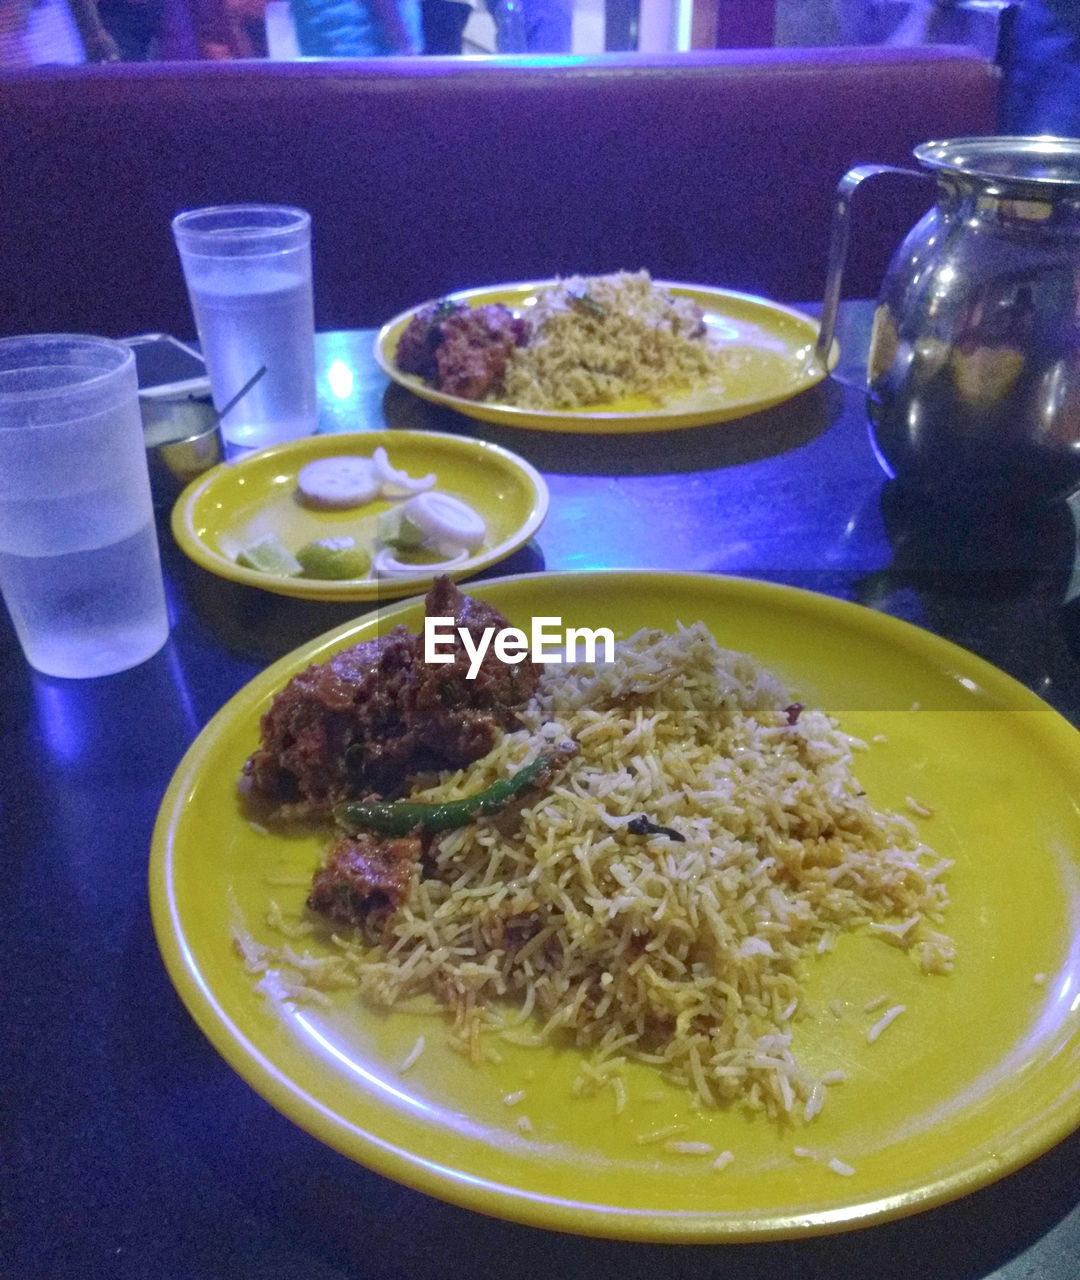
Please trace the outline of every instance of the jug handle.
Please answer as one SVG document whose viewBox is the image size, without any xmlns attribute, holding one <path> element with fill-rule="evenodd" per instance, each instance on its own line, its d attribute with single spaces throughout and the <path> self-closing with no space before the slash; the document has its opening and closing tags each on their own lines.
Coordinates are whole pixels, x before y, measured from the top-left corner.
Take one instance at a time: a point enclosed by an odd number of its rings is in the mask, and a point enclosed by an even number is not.
<svg viewBox="0 0 1080 1280">
<path fill-rule="evenodd" d="M 815 357 L 825 370 L 829 370 L 829 357 L 833 342 L 841 292 L 842 278 L 849 245 L 851 220 L 850 213 L 852 196 L 859 185 L 868 178 L 887 173 L 891 173 L 924 179 L 932 178 L 931 174 L 923 171 L 882 164 L 866 164 L 853 167 L 838 182 L 833 210 L 826 280 L 819 332 L 815 348 Z"/>
</svg>

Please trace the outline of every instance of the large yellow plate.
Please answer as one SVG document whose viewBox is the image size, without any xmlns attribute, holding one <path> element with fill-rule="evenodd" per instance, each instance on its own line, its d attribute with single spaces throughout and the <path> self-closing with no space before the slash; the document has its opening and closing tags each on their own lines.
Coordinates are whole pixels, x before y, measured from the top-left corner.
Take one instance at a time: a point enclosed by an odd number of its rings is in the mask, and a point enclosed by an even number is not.
<svg viewBox="0 0 1080 1280">
<path fill-rule="evenodd" d="M 386 448 L 390 463 L 414 476 L 436 473 L 437 488 L 464 499 L 484 517 L 488 533 L 480 550 L 448 572 L 456 579 L 472 575 L 512 554 L 527 542 L 545 519 L 549 502 L 548 486 L 538 471 L 515 453 L 491 443 L 434 432 L 387 430 L 320 434 L 269 447 L 234 463 L 223 463 L 191 483 L 178 498 L 171 514 L 171 528 L 179 546 L 196 563 L 220 577 L 282 595 L 322 601 L 376 601 L 414 594 L 429 587 L 432 575 L 413 575 L 408 578 L 361 578 L 335 581 L 273 575 L 236 564 L 236 555 L 242 548 L 273 532 L 292 551 L 315 539 L 354 535 L 358 544 L 372 548 L 378 515 L 393 504 L 384 498 L 347 511 L 318 511 L 296 501 L 296 481 L 300 468 L 315 458 L 355 453 L 370 456 L 380 444 Z"/>
<path fill-rule="evenodd" d="M 827 372 L 814 354 L 819 322 L 800 312 L 753 295 L 703 286 L 657 281 L 658 285 L 698 303 L 704 309 L 706 324 L 719 343 L 743 357 L 728 375 L 724 392 L 702 392 L 660 406 L 642 397 L 570 411 L 547 411 L 517 408 L 510 404 L 469 400 L 438 391 L 418 377 L 397 369 L 395 357 L 399 336 L 420 307 L 415 307 L 386 322 L 374 341 L 376 362 L 391 379 L 423 398 L 479 420 L 509 426 L 554 431 L 604 434 L 670 430 L 700 426 L 742 417 L 788 399 L 822 380 Z M 467 290 L 449 295 L 450 299 L 476 306 L 499 302 L 525 314 L 540 292 L 556 284 L 553 280 Z M 840 350 L 834 343 L 828 367 L 834 367 Z"/>
<path fill-rule="evenodd" d="M 401 620 L 418 628 L 423 608 L 416 600 L 332 632 L 267 668 L 217 714 L 183 760 L 165 796 L 153 838 L 149 883 L 155 929 L 171 977 L 195 1018 L 222 1054 L 259 1093 L 321 1140 L 387 1176 L 478 1211 L 566 1231 L 629 1239 L 707 1241 L 785 1237 L 839 1230 L 910 1213 L 972 1191 L 1035 1157 L 1080 1124 L 1080 740 L 1075 730 L 1031 693 L 979 659 L 921 630 L 858 606 L 791 589 L 713 576 L 620 573 L 513 577 L 483 583 L 483 593 L 521 627 L 535 614 L 562 617 L 564 626 L 612 626 L 618 633 L 703 619 L 723 644 L 754 652 L 790 680 L 801 698 L 832 708 L 845 728 L 874 744 L 858 758 L 860 779 L 878 805 L 902 809 L 909 795 L 935 811 L 924 823 L 925 837 L 954 860 L 948 927 L 959 948 L 950 977 L 924 976 L 907 956 L 878 939 L 853 935 L 813 963 L 811 986 L 822 1016 L 798 1025 L 794 1047 L 809 1065 L 841 1064 L 849 1076 L 814 1123 L 782 1130 L 763 1119 L 725 1112 L 695 1114 L 685 1095 L 641 1067 L 629 1076 L 630 1103 L 616 1116 L 610 1096 L 571 1098 L 575 1053 L 506 1047 L 502 1063 L 475 1069 L 444 1045 L 442 1021 L 417 1014 L 373 1015 L 349 996 L 322 1010 L 262 996 L 232 951 L 229 930 L 237 924 L 262 941 L 281 941 L 264 924 L 269 898 L 296 910 L 306 889 L 280 881 L 309 875 L 320 854 L 317 838 L 276 838 L 248 826 L 236 804 L 235 779 L 257 739 L 260 714 L 287 678 L 306 664 Z M 680 1120 L 694 1138 L 734 1152 L 735 1162 L 720 1173 L 708 1161 L 638 1144 L 637 1135 Z M 868 1002 L 885 993 L 908 1009 L 874 1045 L 867 1042 Z M 792 1153 L 796 1145 L 855 1167 L 850 1177 Z M 428 1046 L 407 1075 L 398 1070 L 422 1030 Z M 524 1136 L 514 1122 L 524 1110 L 534 1129 Z M 520 1088 L 528 1096 L 515 1108 L 503 1099 Z M 824 1011 L 839 1000 L 843 1018 Z"/>
</svg>

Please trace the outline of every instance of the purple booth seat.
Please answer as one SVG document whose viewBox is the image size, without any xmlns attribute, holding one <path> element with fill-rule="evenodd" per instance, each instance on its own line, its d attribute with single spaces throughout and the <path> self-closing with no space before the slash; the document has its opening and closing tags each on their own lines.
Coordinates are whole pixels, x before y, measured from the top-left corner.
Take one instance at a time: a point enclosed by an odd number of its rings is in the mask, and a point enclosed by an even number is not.
<svg viewBox="0 0 1080 1280">
<path fill-rule="evenodd" d="M 965 51 L 940 47 L 906 49 L 720 50 L 681 55 L 510 60 L 392 59 L 347 62 L 122 64 L 0 73 L 0 333 L 68 329 L 115 335 L 158 329 L 189 337 L 194 331 L 168 223 L 179 209 L 214 203 L 266 201 L 303 205 L 313 214 L 317 325 L 324 329 L 376 325 L 403 308 L 449 290 L 504 281 L 647 266 L 656 277 L 737 288 L 785 300 L 811 300 L 822 294 L 831 201 L 836 182 L 851 164 L 869 161 L 907 163 L 913 146 L 930 138 L 994 132 L 998 79 L 993 65 Z M 863 192 L 846 294 L 874 294 L 890 252 L 932 198 L 931 185 L 900 181 L 883 196 Z"/>
</svg>

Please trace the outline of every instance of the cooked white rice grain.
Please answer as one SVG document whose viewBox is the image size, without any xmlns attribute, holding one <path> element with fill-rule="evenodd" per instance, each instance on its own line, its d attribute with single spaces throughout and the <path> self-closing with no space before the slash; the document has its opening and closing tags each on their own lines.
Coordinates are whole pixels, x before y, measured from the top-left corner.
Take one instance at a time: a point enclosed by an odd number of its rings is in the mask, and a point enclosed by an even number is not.
<svg viewBox="0 0 1080 1280">
<path fill-rule="evenodd" d="M 491 1059 L 491 1032 L 515 1043 L 573 1046 L 582 1057 L 572 1091 L 583 1097 L 611 1088 L 619 1110 L 622 1069 L 629 1062 L 645 1063 L 709 1107 L 735 1104 L 773 1116 L 816 1114 L 819 1084 L 793 1051 L 789 1019 L 805 1004 L 808 969 L 839 934 L 878 926 L 929 973 L 949 972 L 954 944 L 940 929 L 949 900 L 944 877 L 950 864 L 925 845 L 909 819 L 875 809 L 852 770 L 852 741 L 824 712 L 808 706 L 790 725 L 791 692 L 750 656 L 722 649 L 701 623 L 667 633 L 646 629 L 620 644 L 613 664 L 549 668 L 515 732 L 505 735 L 487 757 L 413 796 L 432 801 L 475 792 L 512 773 L 555 741 L 575 740 L 580 750 L 543 794 L 528 798 L 515 828 L 485 820 L 434 840 L 429 870 L 387 925 L 379 947 L 335 937 L 336 961 L 371 1005 L 388 1010 L 423 996 L 451 1013 L 450 1043 L 476 1063 Z M 683 842 L 629 833 L 629 820 L 640 814 L 685 836 Z M 657 1143 L 681 1136 L 681 1130 L 662 1130 L 637 1140 Z M 843 1003 L 829 1000 L 824 1007 L 844 1018 Z M 266 958 L 248 950 L 245 961 L 258 967 Z"/>
<path fill-rule="evenodd" d="M 422 1033 L 417 1038 L 413 1046 L 402 1062 L 399 1067 L 399 1073 L 404 1074 L 411 1069 L 419 1059 L 425 1048 L 425 1038 Z"/>
<path fill-rule="evenodd" d="M 654 283 L 646 270 L 593 277 L 569 277 L 543 293 L 528 315 L 534 328 L 529 343 L 512 351 L 499 398 L 519 407 L 547 410 L 574 409 L 642 395 L 656 402 L 681 393 L 722 390 L 725 376 L 739 356 L 714 345 L 703 323 L 701 309 L 690 299 L 675 296 Z"/>
<path fill-rule="evenodd" d="M 919 817 L 928 818 L 933 816 L 933 809 L 911 796 L 906 796 L 905 802 L 910 811 Z"/>
<path fill-rule="evenodd" d="M 867 1030 L 866 1038 L 869 1043 L 875 1042 L 880 1036 L 906 1009 L 905 1005 L 899 1004 L 893 1006 L 883 1014 L 881 1018 Z"/>
</svg>

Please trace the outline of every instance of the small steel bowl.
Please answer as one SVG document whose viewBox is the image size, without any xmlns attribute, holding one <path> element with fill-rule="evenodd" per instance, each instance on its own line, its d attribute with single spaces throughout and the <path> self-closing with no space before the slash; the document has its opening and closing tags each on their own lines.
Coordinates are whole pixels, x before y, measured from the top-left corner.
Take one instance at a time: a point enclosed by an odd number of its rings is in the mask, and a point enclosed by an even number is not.
<svg viewBox="0 0 1080 1280">
<path fill-rule="evenodd" d="M 217 415 L 209 398 L 167 399 L 140 397 L 152 495 L 155 508 L 170 508 L 188 483 L 224 459 L 224 448 Z"/>
</svg>

